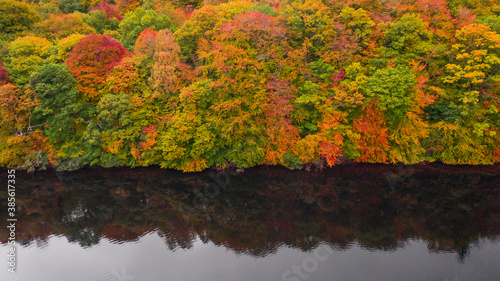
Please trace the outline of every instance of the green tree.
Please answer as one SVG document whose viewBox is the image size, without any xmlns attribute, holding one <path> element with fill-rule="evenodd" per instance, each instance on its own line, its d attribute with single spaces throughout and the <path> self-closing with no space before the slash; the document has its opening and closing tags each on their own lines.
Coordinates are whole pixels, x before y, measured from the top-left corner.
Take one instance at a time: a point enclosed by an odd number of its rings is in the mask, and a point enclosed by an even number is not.
<svg viewBox="0 0 500 281">
<path fill-rule="evenodd" d="M 174 5 L 182 7 L 192 7 L 197 8 L 204 5 L 202 0 L 174 0 L 172 1 Z"/>
<path fill-rule="evenodd" d="M 36 11 L 41 17 L 41 18 L 45 20 L 57 15 L 61 15 L 61 11 L 56 3 L 45 3 L 39 5 L 34 8 Z"/>
<path fill-rule="evenodd" d="M 87 11 L 87 8 L 83 6 L 81 0 L 59 0 L 59 7 L 62 12 L 68 14 L 72 13 L 76 11 L 84 13 Z"/>
<path fill-rule="evenodd" d="M 73 34 L 65 38 L 58 41 L 57 44 L 53 50 L 52 48 L 52 56 L 51 60 L 54 62 L 58 63 L 62 63 L 66 61 L 67 60 L 69 55 L 73 48 L 81 39 L 85 37 L 85 35 L 76 33 L 78 34 Z"/>
<path fill-rule="evenodd" d="M 390 68 L 380 69 L 375 72 L 373 76 L 369 77 L 365 90 L 368 96 L 378 101 L 378 106 L 383 110 L 388 110 L 389 123 L 393 124 L 397 124 L 402 118 L 413 101 L 410 91 L 416 85 L 415 76 L 407 66 L 399 66 Z"/>
<path fill-rule="evenodd" d="M 290 33 L 290 44 L 292 47 L 299 48 L 305 46 L 311 55 L 314 57 L 319 55 L 329 48 L 334 41 L 336 36 L 334 25 L 333 17 L 328 7 L 320 1 L 308 0 L 295 0 L 290 2 L 283 8 L 282 13 L 285 20 L 287 29 Z"/>
<path fill-rule="evenodd" d="M 215 113 L 208 108 L 213 105 L 215 95 L 210 87 L 210 80 L 206 80 L 195 83 L 182 91 L 179 100 L 180 104 L 176 109 L 174 115 L 168 123 L 161 135 L 158 141 L 158 148 L 162 154 L 162 158 L 161 166 L 165 168 L 174 168 L 186 171 L 200 171 L 216 164 L 224 167 L 225 161 L 223 153 L 218 153 L 218 145 L 216 145 L 217 133 L 214 127 L 221 126 L 214 121 Z M 245 161 L 249 159 L 241 159 Z"/>
<path fill-rule="evenodd" d="M 10 79 L 16 84 L 21 87 L 27 84 L 31 74 L 37 71 L 38 67 L 44 64 L 50 56 L 50 51 L 52 46 L 51 42 L 44 38 L 25 36 L 26 37 L 21 37 L 12 42 L 8 46 L 8 56 L 5 64 L 7 66 Z"/>
<path fill-rule="evenodd" d="M 150 28 L 157 31 L 165 29 L 168 29 L 174 32 L 176 28 L 168 17 L 164 15 L 158 15 L 155 11 L 151 10 L 146 10 L 142 8 L 137 8 L 134 12 L 130 12 L 125 15 L 119 26 L 119 30 L 121 35 L 122 35 L 121 40 L 123 46 L 129 50 L 132 50 L 133 47 L 137 38 L 143 30 Z"/>
<path fill-rule="evenodd" d="M 130 96 L 121 92 L 120 94 L 108 94 L 103 96 L 96 107 L 97 116 L 95 120 L 88 125 L 84 136 L 85 146 L 85 152 L 84 159 L 90 163 L 90 165 L 98 164 L 104 167 L 111 167 L 129 164 L 131 159 L 130 149 L 126 149 L 130 139 L 130 131 L 126 128 L 131 125 L 130 113 L 131 107 L 130 100 Z"/>
<path fill-rule="evenodd" d="M 41 19 L 39 15 L 28 5 L 24 3 L 16 1 L 8 0 L 0 0 L 0 40 L 11 40 L 27 31 L 37 22 Z"/>
<path fill-rule="evenodd" d="M 499 34 L 500 34 L 500 16 L 496 15 L 498 16 L 494 16 L 482 17 L 478 18 L 477 22 L 479 23 L 490 27 L 492 31 L 494 31 Z"/>
<path fill-rule="evenodd" d="M 364 48 L 368 45 L 370 37 L 372 33 L 372 28 L 375 24 L 370 18 L 367 12 L 363 8 L 356 9 L 349 7 L 345 7 L 339 15 L 341 22 L 345 25 L 347 29 L 351 30 L 351 32 L 355 34 L 358 39 L 357 43 L 361 45 L 360 47 Z"/>
<path fill-rule="evenodd" d="M 393 58 L 399 63 L 408 63 L 411 59 L 418 60 L 427 55 L 435 47 L 432 42 L 433 34 L 428 28 L 428 24 L 420 19 L 417 15 L 411 14 L 404 14 L 397 22 L 393 23 L 385 33 L 385 41 L 381 52 L 385 58 L 389 59 Z"/>
<path fill-rule="evenodd" d="M 89 12 L 88 16 L 84 18 L 85 22 L 92 27 L 98 32 L 96 33 L 102 34 L 107 30 L 117 30 L 119 26 L 120 22 L 116 18 L 108 17 L 104 11 L 100 10 L 94 10 Z"/>
<path fill-rule="evenodd" d="M 39 122 L 47 124 L 44 133 L 50 141 L 60 147 L 77 141 L 82 132 L 77 129 L 83 125 L 85 121 L 84 105 L 78 102 L 78 91 L 76 87 L 77 83 L 76 79 L 72 77 L 68 69 L 65 65 L 53 64 L 48 64 L 43 66 L 35 73 L 30 77 L 30 87 L 36 92 L 36 97 L 40 100 L 40 104 L 35 113 Z"/>
</svg>

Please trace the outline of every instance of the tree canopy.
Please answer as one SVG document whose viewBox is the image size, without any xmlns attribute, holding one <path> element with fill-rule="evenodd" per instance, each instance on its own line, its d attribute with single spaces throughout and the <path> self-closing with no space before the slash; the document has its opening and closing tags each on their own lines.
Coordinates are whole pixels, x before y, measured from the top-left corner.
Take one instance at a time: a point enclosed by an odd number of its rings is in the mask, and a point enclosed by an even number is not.
<svg viewBox="0 0 500 281">
<path fill-rule="evenodd" d="M 31 170 L 51 166 L 61 170 L 72 170 L 88 165 L 100 165 L 104 167 L 153 165 L 185 171 L 198 171 L 235 165 L 241 168 L 263 165 L 281 165 L 294 169 L 330 166 L 348 162 L 411 164 L 437 160 L 449 164 L 492 164 L 500 162 L 500 5 L 497 1 L 439 0 L 371 1 L 360 0 L 318 1 L 309 0 L 255 1 L 233 0 L 202 1 L 116 0 L 111 2 L 96 0 L 24 1 L 0 0 L 0 109 L 1 123 L 0 165 Z"/>
</svg>

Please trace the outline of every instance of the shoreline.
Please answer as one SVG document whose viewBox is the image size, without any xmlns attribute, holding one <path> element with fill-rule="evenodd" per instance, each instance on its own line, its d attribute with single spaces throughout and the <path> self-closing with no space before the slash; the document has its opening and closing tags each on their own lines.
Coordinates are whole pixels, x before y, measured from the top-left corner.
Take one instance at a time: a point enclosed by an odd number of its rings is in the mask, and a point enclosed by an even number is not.
<svg viewBox="0 0 500 281">
<path fill-rule="evenodd" d="M 85 173 L 95 171 L 111 172 L 120 174 L 132 171 L 140 173 L 158 173 L 156 172 L 189 175 L 202 175 L 215 172 L 220 173 L 226 172 L 232 175 L 247 173 L 258 173 L 264 171 L 275 174 L 286 173 L 307 174 L 309 175 L 338 173 L 348 175 L 357 172 L 364 172 L 371 173 L 386 172 L 407 173 L 409 169 L 413 173 L 452 173 L 456 172 L 465 173 L 487 173 L 500 174 L 500 163 L 488 165 L 477 165 L 463 164 L 457 165 L 445 164 L 438 162 L 411 164 L 410 165 L 398 164 L 366 163 L 350 162 L 348 163 L 342 163 L 331 167 L 313 168 L 308 170 L 304 168 L 300 169 L 290 169 L 284 166 L 278 165 L 260 165 L 247 168 L 236 168 L 234 165 L 227 168 L 209 168 L 202 171 L 194 172 L 186 172 L 179 170 L 162 168 L 158 165 L 132 167 L 128 166 L 124 166 L 107 168 L 100 166 L 86 166 L 77 170 L 67 171 L 58 171 L 52 167 L 42 170 L 38 170 L 31 172 L 24 170 L 15 170 L 17 172 L 36 175 L 47 173 L 68 174 Z M 0 172 L 6 171 L 12 168 L 0 167 Z"/>
</svg>

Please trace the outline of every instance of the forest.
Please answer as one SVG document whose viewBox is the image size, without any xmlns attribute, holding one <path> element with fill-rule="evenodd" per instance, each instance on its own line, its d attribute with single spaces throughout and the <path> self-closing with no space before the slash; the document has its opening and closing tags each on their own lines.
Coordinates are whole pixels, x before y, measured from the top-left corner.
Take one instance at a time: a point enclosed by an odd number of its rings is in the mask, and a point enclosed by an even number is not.
<svg viewBox="0 0 500 281">
<path fill-rule="evenodd" d="M 294 169 L 319 168 L 347 163 L 417 164 L 436 161 L 446 164 L 489 165 L 500 162 L 500 2 L 496 0 L 290 0 L 233 1 L 213 0 L 111 0 L 107 2 L 99 0 L 0 0 L 0 166 L 30 171 L 51 168 L 61 171 L 91 166 L 112 167 L 156 166 L 190 172 L 233 166 L 244 168 L 262 165 L 279 165 Z"/>
</svg>

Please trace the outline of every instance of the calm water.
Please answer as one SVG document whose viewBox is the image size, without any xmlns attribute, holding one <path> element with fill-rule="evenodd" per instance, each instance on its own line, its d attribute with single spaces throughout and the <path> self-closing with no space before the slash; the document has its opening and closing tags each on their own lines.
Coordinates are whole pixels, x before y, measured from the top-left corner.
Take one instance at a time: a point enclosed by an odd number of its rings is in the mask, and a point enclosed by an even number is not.
<svg viewBox="0 0 500 281">
<path fill-rule="evenodd" d="M 357 165 L 312 172 L 296 171 L 274 168 L 253 168 L 241 173 L 226 171 L 192 174 L 153 169 L 89 169 L 68 173 L 48 171 L 31 175 L 18 172 L 16 200 L 18 204 L 16 232 L 17 250 L 17 274 L 7 272 L 7 263 L 0 267 L 0 280 L 44 281 L 101 280 L 105 281 L 208 280 L 221 281 L 256 280 L 260 281 L 301 280 L 449 280 L 500 280 L 500 166 L 486 167 L 454 167 L 435 165 L 407 167 Z M 3 226 L 0 231 L 0 251 L 7 261 L 9 232 Z M 0 218 L 5 227 L 7 217 L 7 195 L 4 187 L 0 194 Z M 7 172 L 1 169 L 1 179 L 7 184 Z"/>
</svg>

